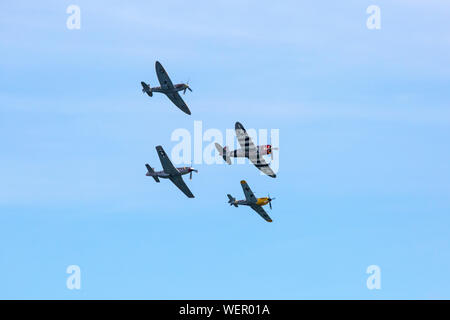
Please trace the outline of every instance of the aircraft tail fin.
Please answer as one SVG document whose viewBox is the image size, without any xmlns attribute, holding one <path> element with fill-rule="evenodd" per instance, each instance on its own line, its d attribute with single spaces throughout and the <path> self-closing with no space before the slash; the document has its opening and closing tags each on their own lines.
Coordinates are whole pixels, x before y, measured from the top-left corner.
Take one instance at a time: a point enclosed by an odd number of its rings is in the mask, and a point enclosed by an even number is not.
<svg viewBox="0 0 450 320">
<path fill-rule="evenodd" d="M 239 207 L 238 206 L 235 202 L 236 202 L 236 199 L 229 194 L 227 194 L 227 195 L 229 199 L 228 203 L 231 205 L 229 206 L 234 205 L 235 207 Z"/>
<path fill-rule="evenodd" d="M 220 144 L 216 143 L 215 144 L 217 151 L 218 149 L 219 154 L 223 159 L 226 163 L 230 165 L 231 163 L 231 161 L 227 151 L 227 147 L 222 147 Z"/>
<path fill-rule="evenodd" d="M 145 165 L 147 169 L 147 170 L 146 176 L 151 176 L 155 181 L 159 183 L 160 181 L 158 177 L 158 176 L 155 175 L 155 171 L 148 165 L 150 164 L 145 164 Z"/>
<path fill-rule="evenodd" d="M 152 97 L 153 94 L 152 91 L 150 84 L 146 84 L 145 82 L 141 81 L 141 84 L 143 88 L 142 91 L 143 93 L 147 93 L 148 96 Z"/>
</svg>

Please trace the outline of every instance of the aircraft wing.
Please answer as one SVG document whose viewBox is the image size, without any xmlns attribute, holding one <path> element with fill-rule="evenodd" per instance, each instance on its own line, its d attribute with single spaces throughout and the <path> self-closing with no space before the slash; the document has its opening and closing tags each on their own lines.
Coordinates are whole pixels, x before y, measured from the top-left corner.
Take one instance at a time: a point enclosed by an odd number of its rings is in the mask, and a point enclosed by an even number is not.
<svg viewBox="0 0 450 320">
<path fill-rule="evenodd" d="M 160 62 L 156 61 L 155 65 L 156 73 L 162 89 L 172 89 L 174 88 L 173 84 L 170 79 L 167 73 L 163 67 Z"/>
<path fill-rule="evenodd" d="M 254 165 L 260 170 L 267 175 L 274 178 L 276 177 L 276 175 L 265 161 L 263 157 L 260 156 L 258 151 L 242 124 L 236 121 L 235 127 L 236 135 L 241 147 L 245 150 L 245 154 Z"/>
<path fill-rule="evenodd" d="M 190 115 L 191 113 L 188 107 L 181 97 L 178 92 L 175 92 L 171 93 L 166 93 L 166 96 L 180 109 L 187 114 Z"/>
<path fill-rule="evenodd" d="M 251 203 L 256 203 L 257 201 L 257 200 L 252 191 L 246 182 L 247 181 L 242 180 L 241 183 L 242 188 L 247 201 Z"/>
<path fill-rule="evenodd" d="M 263 218 L 268 222 L 272 222 L 272 219 L 270 217 L 262 207 L 257 205 L 251 205 L 251 208 L 254 210 Z"/>
<path fill-rule="evenodd" d="M 162 147 L 163 146 L 157 146 L 156 148 L 158 155 L 160 159 L 161 164 L 165 172 L 169 174 L 179 174 L 179 172 L 174 166 L 170 160 Z"/>
<path fill-rule="evenodd" d="M 183 180 L 181 176 L 172 176 L 169 178 L 185 195 L 189 198 L 194 198 L 194 196 Z"/>
<path fill-rule="evenodd" d="M 241 146 L 245 151 L 246 157 L 250 157 L 249 156 L 257 153 L 257 149 L 250 138 L 242 124 L 238 122 L 236 122 L 235 127 L 236 134 L 238 141 Z"/>
<path fill-rule="evenodd" d="M 251 157 L 249 158 L 252 163 L 260 170 L 267 175 L 274 178 L 277 176 L 265 161 L 262 157 L 257 156 L 255 157 Z"/>
</svg>

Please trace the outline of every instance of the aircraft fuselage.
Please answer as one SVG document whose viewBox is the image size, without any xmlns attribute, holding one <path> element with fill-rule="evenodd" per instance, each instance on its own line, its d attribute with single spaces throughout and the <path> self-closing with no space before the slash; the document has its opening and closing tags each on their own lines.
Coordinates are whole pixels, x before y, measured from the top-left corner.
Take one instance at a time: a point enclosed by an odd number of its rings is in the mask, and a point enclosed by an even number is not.
<svg viewBox="0 0 450 320">
<path fill-rule="evenodd" d="M 227 150 L 227 147 L 221 150 L 219 146 L 216 146 L 217 150 L 223 152 L 221 153 L 227 156 L 225 157 L 236 157 L 234 158 L 240 157 L 244 157 L 248 158 L 251 156 L 249 150 L 247 149 L 241 148 L 234 150 L 231 151 Z M 261 156 L 268 155 L 272 154 L 272 146 L 270 145 L 261 145 L 256 147 L 256 153 L 255 157 L 258 158 Z"/>
<path fill-rule="evenodd" d="M 142 91 L 146 93 L 151 97 L 153 94 L 153 92 L 157 92 L 165 94 L 172 94 L 180 91 L 191 90 L 188 85 L 183 83 L 174 85 L 173 88 L 161 88 L 160 86 L 156 87 L 150 87 L 149 85 L 142 81 L 141 83 L 142 87 Z"/>
<path fill-rule="evenodd" d="M 186 90 L 189 87 L 185 84 L 176 84 L 173 89 L 164 89 L 160 87 L 154 87 L 150 88 L 151 92 L 158 92 L 162 93 L 167 94 L 173 93 Z"/>
<path fill-rule="evenodd" d="M 170 176 L 173 176 L 173 173 L 172 175 L 162 170 L 163 171 L 157 171 L 153 173 L 148 172 L 147 171 L 146 176 L 154 176 L 165 179 L 170 178 Z M 181 175 L 185 175 L 195 171 L 195 169 L 190 167 L 178 167 L 180 168 L 176 168 L 178 171 L 180 176 Z"/>
<path fill-rule="evenodd" d="M 262 198 L 257 198 L 257 201 L 255 202 L 250 202 L 246 200 L 236 200 L 233 202 L 230 203 L 233 205 L 248 205 L 246 206 L 256 205 L 254 204 L 261 206 L 267 205 L 269 203 L 269 199 L 268 197 L 264 197 Z"/>
</svg>

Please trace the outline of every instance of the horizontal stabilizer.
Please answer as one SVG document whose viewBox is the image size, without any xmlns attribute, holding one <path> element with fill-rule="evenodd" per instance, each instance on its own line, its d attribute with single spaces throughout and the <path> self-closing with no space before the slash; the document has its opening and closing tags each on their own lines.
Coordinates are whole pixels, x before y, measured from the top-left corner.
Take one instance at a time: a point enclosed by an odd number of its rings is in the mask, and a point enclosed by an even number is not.
<svg viewBox="0 0 450 320">
<path fill-rule="evenodd" d="M 155 175 L 155 171 L 148 165 L 150 164 L 145 164 L 146 167 L 148 172 L 147 173 L 146 175 L 149 176 L 153 177 L 155 181 L 159 183 L 160 181 L 158 177 L 158 176 Z"/>
<path fill-rule="evenodd" d="M 229 194 L 227 194 L 227 195 L 229 199 L 228 203 L 231 205 L 235 205 L 233 206 L 237 207 L 239 206 L 235 203 L 236 201 L 236 199 Z"/>
<path fill-rule="evenodd" d="M 231 165 L 231 161 L 229 155 L 227 151 L 227 147 L 222 147 L 220 144 L 216 143 L 215 144 L 217 151 L 218 149 L 219 154 L 227 164 Z"/>
<path fill-rule="evenodd" d="M 142 91 L 143 93 L 147 93 L 148 96 L 152 97 L 153 93 L 152 95 L 152 90 L 149 84 L 144 83 L 146 82 L 141 81 L 141 84 L 143 88 Z"/>
</svg>

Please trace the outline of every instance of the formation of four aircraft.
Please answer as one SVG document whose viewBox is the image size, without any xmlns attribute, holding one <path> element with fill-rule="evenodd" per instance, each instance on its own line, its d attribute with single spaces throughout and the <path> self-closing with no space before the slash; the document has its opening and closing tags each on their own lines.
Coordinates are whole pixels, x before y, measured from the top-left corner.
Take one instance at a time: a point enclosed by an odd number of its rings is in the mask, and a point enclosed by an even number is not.
<svg viewBox="0 0 450 320">
<path fill-rule="evenodd" d="M 272 170 L 263 158 L 264 155 L 273 155 L 273 151 L 278 149 L 269 145 L 255 146 L 241 123 L 236 122 L 235 127 L 236 135 L 241 148 L 236 150 L 229 151 L 227 147 L 223 147 L 216 143 L 217 150 L 224 161 L 231 165 L 230 157 L 247 157 L 257 168 L 270 177 L 275 178 L 276 174 Z M 156 148 L 163 170 L 161 171 L 156 171 L 148 164 L 145 165 L 147 169 L 146 176 L 151 176 L 155 181 L 159 183 L 161 178 L 171 180 L 188 198 L 194 198 L 194 196 L 183 180 L 182 176 L 188 174 L 192 177 L 192 172 L 197 172 L 199 171 L 191 167 L 175 167 L 167 155 L 162 146 L 157 146 Z M 192 92 L 192 90 L 187 83 L 173 84 L 160 62 L 156 61 L 155 66 L 156 72 L 160 85 L 159 87 L 153 87 L 141 81 L 142 91 L 152 98 L 154 92 L 159 92 L 164 94 L 181 110 L 190 116 L 191 112 L 186 104 L 183 100 L 178 92 L 183 91 L 184 95 L 187 89 Z M 236 207 L 243 205 L 249 206 L 268 222 L 273 221 L 262 207 L 268 204 L 272 210 L 271 201 L 275 199 L 270 197 L 256 198 L 246 182 L 242 179 L 241 184 L 246 200 L 237 200 L 229 194 L 227 195 L 229 199 L 228 203 Z"/>
</svg>

